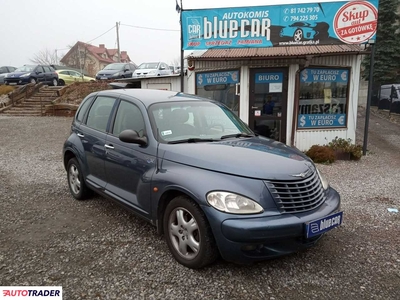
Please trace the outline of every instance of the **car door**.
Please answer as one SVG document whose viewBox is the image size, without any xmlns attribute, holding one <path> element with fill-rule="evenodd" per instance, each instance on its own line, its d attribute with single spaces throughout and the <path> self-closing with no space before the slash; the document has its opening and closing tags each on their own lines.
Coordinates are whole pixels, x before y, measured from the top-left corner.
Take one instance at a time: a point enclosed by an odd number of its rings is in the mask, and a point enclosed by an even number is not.
<svg viewBox="0 0 400 300">
<path fill-rule="evenodd" d="M 48 84 L 52 83 L 53 75 L 51 70 L 50 67 L 46 66 L 43 66 L 44 72 L 44 78 L 45 76 L 44 82 Z"/>
<path fill-rule="evenodd" d="M 107 180 L 106 176 L 104 163 L 106 156 L 105 141 L 106 143 L 107 132 L 109 125 L 109 120 L 116 102 L 116 98 L 102 95 L 95 99 L 88 113 L 85 121 L 80 126 L 78 135 L 82 142 L 86 159 L 85 169 L 87 170 L 87 181 L 96 188 L 104 188 Z"/>
<path fill-rule="evenodd" d="M 152 148 L 142 146 L 135 144 L 122 142 L 118 137 L 121 132 L 127 129 L 136 130 L 142 137 L 146 132 L 144 118 L 138 103 L 133 103 L 129 101 L 121 99 L 115 116 L 115 120 L 106 141 L 106 158 L 105 165 L 107 177 L 107 181 L 106 192 L 113 196 L 135 208 L 137 212 L 146 217 L 150 216 L 151 203 L 150 202 L 150 179 L 155 167 L 155 153 L 152 153 Z"/>
<path fill-rule="evenodd" d="M 69 71 L 70 75 L 70 78 L 71 82 L 77 82 L 75 81 L 82 82 L 83 80 L 81 75 L 79 75 L 81 74 L 75 71 Z"/>
<path fill-rule="evenodd" d="M 36 77 L 36 81 L 39 82 L 45 82 L 45 75 L 44 70 L 42 66 L 37 66 L 34 71 L 34 76 Z"/>
</svg>

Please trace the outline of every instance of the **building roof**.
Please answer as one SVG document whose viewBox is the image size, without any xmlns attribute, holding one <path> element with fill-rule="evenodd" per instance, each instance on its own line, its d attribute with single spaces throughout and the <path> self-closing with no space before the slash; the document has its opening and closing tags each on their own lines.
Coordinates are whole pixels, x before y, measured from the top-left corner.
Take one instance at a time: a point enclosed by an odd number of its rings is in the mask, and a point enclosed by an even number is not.
<svg viewBox="0 0 400 300">
<path fill-rule="evenodd" d="M 87 49 L 88 52 L 92 55 L 98 60 L 102 62 L 111 63 L 115 63 L 115 62 L 112 58 L 113 56 L 117 54 L 118 49 L 107 49 L 104 44 L 100 44 L 99 46 L 96 46 L 82 42 L 78 41 L 70 50 L 61 60 L 64 64 L 66 59 L 76 46 L 80 46 Z M 126 51 L 121 51 L 121 62 L 130 62 L 130 60 L 129 56 Z M 104 54 L 106 54 L 106 57 L 103 57 Z"/>
<path fill-rule="evenodd" d="M 310 55 L 324 56 L 333 55 L 338 55 L 355 54 L 366 53 L 366 51 L 358 45 L 348 45 L 344 44 L 342 45 L 323 45 L 301 46 L 280 47 L 258 48 L 248 48 L 226 49 L 210 49 L 200 55 L 193 53 L 187 57 L 196 60 L 238 60 L 246 58 L 260 59 L 277 58 L 283 58 L 304 57 Z"/>
</svg>

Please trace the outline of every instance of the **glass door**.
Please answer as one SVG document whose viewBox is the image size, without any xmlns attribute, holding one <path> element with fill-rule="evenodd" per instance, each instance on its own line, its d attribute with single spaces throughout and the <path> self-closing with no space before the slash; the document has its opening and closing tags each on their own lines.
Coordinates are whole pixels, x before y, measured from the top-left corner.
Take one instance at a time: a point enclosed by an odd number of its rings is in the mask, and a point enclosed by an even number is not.
<svg viewBox="0 0 400 300">
<path fill-rule="evenodd" d="M 286 143 L 287 92 L 287 69 L 252 69 L 251 72 L 250 77 L 249 118 L 249 126 L 257 133 L 261 135 L 281 142 Z"/>
</svg>

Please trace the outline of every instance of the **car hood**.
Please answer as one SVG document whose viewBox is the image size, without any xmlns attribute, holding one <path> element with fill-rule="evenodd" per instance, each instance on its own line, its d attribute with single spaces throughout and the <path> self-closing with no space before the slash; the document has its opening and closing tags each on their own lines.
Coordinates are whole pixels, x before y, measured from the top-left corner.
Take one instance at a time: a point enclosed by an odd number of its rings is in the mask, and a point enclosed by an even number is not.
<svg viewBox="0 0 400 300">
<path fill-rule="evenodd" d="M 116 73 L 121 72 L 121 70 L 101 70 L 103 71 L 99 71 L 97 75 L 112 75 Z"/>
<path fill-rule="evenodd" d="M 225 140 L 216 142 L 175 144 L 160 144 L 160 150 L 159 154 L 163 159 L 191 166 L 233 175 L 259 179 L 280 180 L 292 180 L 298 178 L 294 176 L 314 168 L 314 166 L 307 156 L 295 149 L 278 142 L 260 137 L 245 138 Z"/>
</svg>

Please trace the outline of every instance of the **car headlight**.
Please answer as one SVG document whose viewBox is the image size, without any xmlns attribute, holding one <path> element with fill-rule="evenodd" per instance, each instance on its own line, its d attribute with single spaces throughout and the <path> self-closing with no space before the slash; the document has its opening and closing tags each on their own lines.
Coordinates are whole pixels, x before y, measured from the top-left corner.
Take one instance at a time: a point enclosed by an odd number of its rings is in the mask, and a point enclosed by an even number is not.
<svg viewBox="0 0 400 300">
<path fill-rule="evenodd" d="M 327 179 L 322 175 L 318 169 L 316 169 L 322 184 L 324 190 L 327 190 L 329 187 L 329 183 Z"/>
<path fill-rule="evenodd" d="M 31 73 L 27 73 L 20 76 L 21 77 L 27 77 L 31 75 Z"/>
<path fill-rule="evenodd" d="M 118 72 L 116 73 L 115 73 L 111 76 L 118 76 L 122 73 Z"/>
<path fill-rule="evenodd" d="M 149 70 L 148 74 L 152 75 L 156 74 L 156 71 L 154 70 L 150 71 Z"/>
<path fill-rule="evenodd" d="M 254 214 L 263 212 L 263 208 L 256 202 L 250 199 L 243 196 L 232 193 L 219 191 L 215 191 L 207 194 L 207 201 L 210 205 L 218 210 L 229 213 L 240 214 Z"/>
</svg>

